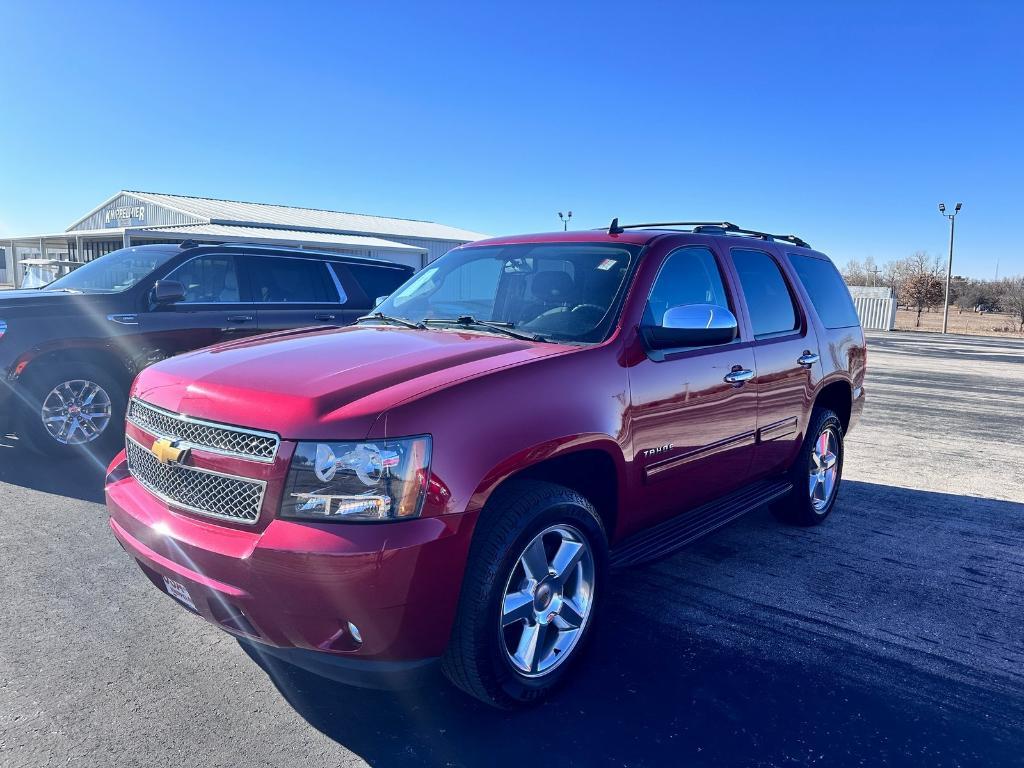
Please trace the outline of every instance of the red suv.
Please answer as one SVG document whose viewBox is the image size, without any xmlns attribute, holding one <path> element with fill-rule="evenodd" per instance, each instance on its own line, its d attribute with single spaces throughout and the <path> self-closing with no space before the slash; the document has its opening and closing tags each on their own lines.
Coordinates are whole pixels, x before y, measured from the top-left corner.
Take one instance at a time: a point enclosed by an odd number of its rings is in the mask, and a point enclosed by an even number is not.
<svg viewBox="0 0 1024 768">
<path fill-rule="evenodd" d="M 373 685 L 404 680 L 437 661 L 456 686 L 503 708 L 539 699 L 569 672 L 607 599 L 609 568 L 658 558 L 766 503 L 786 522 L 820 524 L 834 507 L 842 471 L 844 439 L 864 403 L 865 339 L 848 292 L 831 261 L 798 238 L 744 230 L 726 222 L 620 226 L 617 220 L 606 230 L 498 238 L 460 247 L 423 269 L 353 327 L 278 333 L 232 342 L 159 362 L 140 373 L 131 390 L 125 451 L 111 463 L 106 488 L 113 533 L 157 587 L 253 648 L 342 681 Z"/>
</svg>

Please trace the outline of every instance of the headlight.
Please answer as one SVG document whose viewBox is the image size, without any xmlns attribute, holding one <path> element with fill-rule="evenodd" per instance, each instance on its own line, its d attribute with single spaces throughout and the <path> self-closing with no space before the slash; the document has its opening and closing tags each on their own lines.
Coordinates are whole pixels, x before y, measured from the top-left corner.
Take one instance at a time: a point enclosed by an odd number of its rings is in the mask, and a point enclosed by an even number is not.
<svg viewBox="0 0 1024 768">
<path fill-rule="evenodd" d="M 384 521 L 417 517 L 420 513 L 427 486 L 432 441 L 428 435 L 411 438 L 356 442 L 303 442 L 299 444 L 293 457 L 281 507 L 281 517 L 313 520 L 350 521 Z"/>
</svg>

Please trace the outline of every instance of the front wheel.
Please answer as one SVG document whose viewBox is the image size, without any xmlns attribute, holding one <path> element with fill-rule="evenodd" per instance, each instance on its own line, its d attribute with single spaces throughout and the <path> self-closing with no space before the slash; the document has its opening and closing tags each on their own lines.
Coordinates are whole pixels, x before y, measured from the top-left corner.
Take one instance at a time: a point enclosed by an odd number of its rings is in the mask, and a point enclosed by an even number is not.
<svg viewBox="0 0 1024 768">
<path fill-rule="evenodd" d="M 443 671 L 456 686 L 486 703 L 503 708 L 534 702 L 548 694 L 565 676 L 573 661 L 578 657 L 594 623 L 595 610 L 604 593 L 603 579 L 607 568 L 607 539 L 599 516 L 587 500 L 568 488 L 541 481 L 514 481 L 498 491 L 484 509 L 470 554 L 452 638 L 443 660 Z"/>
<path fill-rule="evenodd" d="M 121 442 L 125 412 L 125 397 L 121 383 L 102 369 L 90 364 L 61 364 L 30 373 L 25 382 L 28 394 L 25 411 L 22 416 L 22 434 L 33 449 L 45 454 L 71 456 L 89 453 L 107 454 Z"/>
<path fill-rule="evenodd" d="M 805 526 L 820 525 L 828 516 L 834 507 L 842 477 L 844 447 L 842 423 L 833 411 L 823 408 L 814 408 L 803 444 L 789 472 L 789 478 L 793 485 L 791 493 L 773 504 L 772 511 L 784 522 Z"/>
</svg>

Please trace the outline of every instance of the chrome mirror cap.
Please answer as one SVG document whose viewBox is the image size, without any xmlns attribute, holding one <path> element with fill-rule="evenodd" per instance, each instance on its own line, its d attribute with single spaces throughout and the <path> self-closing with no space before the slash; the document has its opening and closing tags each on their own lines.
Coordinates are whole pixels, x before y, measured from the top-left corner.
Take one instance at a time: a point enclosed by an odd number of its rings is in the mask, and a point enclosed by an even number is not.
<svg viewBox="0 0 1024 768">
<path fill-rule="evenodd" d="M 660 325 L 642 327 L 642 336 L 650 349 L 667 349 L 687 347 L 701 347 L 729 343 L 738 336 L 738 321 L 730 310 L 719 305 L 709 304 L 692 304 L 670 307 L 663 315 Z"/>
</svg>

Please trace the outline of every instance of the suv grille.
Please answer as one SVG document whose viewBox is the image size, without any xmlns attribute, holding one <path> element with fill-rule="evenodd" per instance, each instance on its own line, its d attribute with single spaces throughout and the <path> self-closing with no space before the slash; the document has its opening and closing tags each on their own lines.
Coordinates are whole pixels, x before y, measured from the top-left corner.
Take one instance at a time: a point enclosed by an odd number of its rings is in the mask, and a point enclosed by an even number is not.
<svg viewBox="0 0 1024 768">
<path fill-rule="evenodd" d="M 249 524 L 254 523 L 259 515 L 265 488 L 264 481 L 240 478 L 182 465 L 161 464 L 151 452 L 128 436 L 126 440 L 126 454 L 130 471 L 137 481 L 155 495 L 164 501 L 203 515 Z"/>
<path fill-rule="evenodd" d="M 184 441 L 199 449 L 264 462 L 273 462 L 280 442 L 275 434 L 208 422 L 163 410 L 133 397 L 128 407 L 128 421 L 158 437 Z"/>
</svg>

